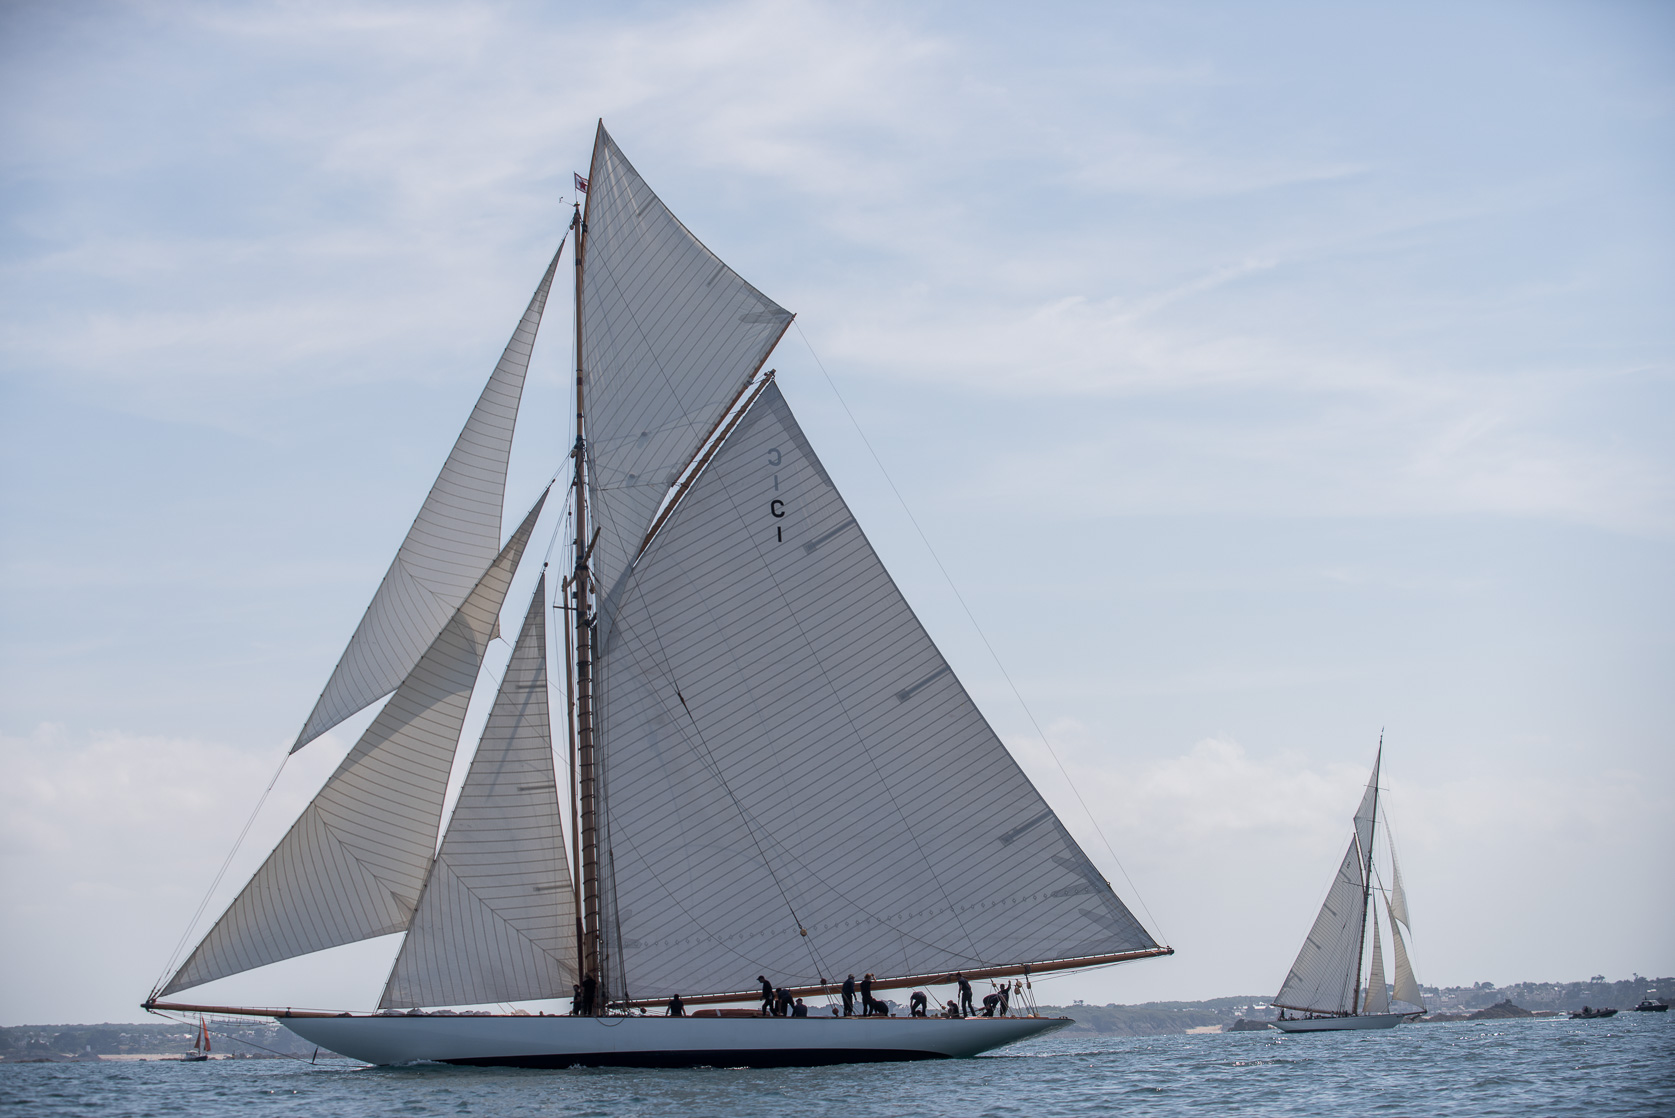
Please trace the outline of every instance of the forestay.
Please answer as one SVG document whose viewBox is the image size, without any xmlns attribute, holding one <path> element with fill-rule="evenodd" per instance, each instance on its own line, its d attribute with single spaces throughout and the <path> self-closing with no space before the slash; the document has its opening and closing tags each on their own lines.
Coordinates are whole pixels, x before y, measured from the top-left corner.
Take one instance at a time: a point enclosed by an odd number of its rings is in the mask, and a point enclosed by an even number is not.
<svg viewBox="0 0 1675 1118">
<path fill-rule="evenodd" d="M 525 312 L 373 598 L 293 746 L 293 752 L 395 688 L 419 660 L 496 555 L 501 531 L 505 483 L 514 428 L 533 346 L 559 258 L 556 252 Z"/>
<path fill-rule="evenodd" d="M 796 424 L 777 387 L 769 385 L 669 518 L 629 577 L 600 667 L 600 732 L 606 779 L 606 837 L 614 879 L 620 965 L 611 967 L 612 994 L 648 997 L 751 989 L 759 972 L 793 986 L 873 971 L 881 978 L 1114 953 L 1156 946 L 1010 757 L 903 599 Z"/>
<path fill-rule="evenodd" d="M 380 1003 L 381 1008 L 463 1005 L 568 997 L 575 978 L 574 900 L 563 852 L 557 781 L 553 762 L 545 637 L 546 581 L 541 577 L 445 835 Z"/>
<path fill-rule="evenodd" d="M 595 584 L 607 595 L 630 564 L 672 484 L 785 331 L 793 316 L 741 278 L 709 250 L 662 204 L 600 125 L 589 179 L 582 301 L 582 363 L 586 380 L 586 427 L 593 521 L 600 534 L 591 561 Z"/>
<path fill-rule="evenodd" d="M 499 610 L 545 499 L 544 494 L 351 751 L 218 922 L 162 990 L 160 996 L 296 956 L 403 930 L 410 920 L 436 846 L 444 795 L 467 707 L 486 647 L 497 631 Z"/>
</svg>

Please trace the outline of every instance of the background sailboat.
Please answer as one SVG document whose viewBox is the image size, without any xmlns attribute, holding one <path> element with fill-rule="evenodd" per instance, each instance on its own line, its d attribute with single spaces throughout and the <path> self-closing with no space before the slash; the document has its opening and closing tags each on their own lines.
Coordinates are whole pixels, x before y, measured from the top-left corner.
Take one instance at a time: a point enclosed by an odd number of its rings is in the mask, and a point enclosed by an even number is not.
<svg viewBox="0 0 1675 1118">
<path fill-rule="evenodd" d="M 1289 1033 L 1391 1028 L 1425 1009 L 1408 957 L 1400 926 L 1408 924 L 1407 902 L 1393 847 L 1387 842 L 1392 883 L 1387 906 L 1395 966 L 1394 999 L 1415 1008 L 1392 1011 L 1392 993 L 1386 981 L 1376 894 L 1374 851 L 1381 833 L 1378 824 L 1378 783 L 1382 754 L 1382 739 L 1367 787 L 1355 816 L 1352 839 L 1313 925 L 1273 1005 L 1305 1017 L 1282 1016 L 1273 1026 Z M 1364 964 L 1369 968 L 1365 988 L 1360 979 Z M 1370 925 L 1370 962 L 1366 943 Z"/>
<path fill-rule="evenodd" d="M 277 1016 L 309 1041 L 375 1062 L 432 1059 L 477 1063 L 770 1064 L 969 1055 L 1064 1023 L 1039 1018 L 968 1020 L 655 1018 L 626 1015 L 680 993 L 689 1005 L 755 998 L 754 976 L 769 973 L 794 996 L 834 995 L 845 972 L 876 972 L 875 990 L 1093 966 L 1170 953 L 1139 924 L 1006 751 L 881 565 L 763 364 L 793 317 L 714 257 L 665 207 L 600 127 L 590 168 L 587 211 L 574 219 L 577 433 L 570 460 L 567 574 L 538 581 L 449 823 L 440 818 L 470 699 L 512 581 L 547 507 L 544 494 L 502 547 L 497 538 L 507 458 L 529 354 L 559 261 L 555 254 L 514 337 L 294 748 L 393 690 L 377 718 L 245 889 L 147 1003 L 254 967 L 374 936 L 405 933 L 376 1015 L 286 1012 Z M 547 623 L 564 619 L 566 791 L 553 758 Z M 572 996 L 575 1017 L 421 1011 Z"/>
</svg>

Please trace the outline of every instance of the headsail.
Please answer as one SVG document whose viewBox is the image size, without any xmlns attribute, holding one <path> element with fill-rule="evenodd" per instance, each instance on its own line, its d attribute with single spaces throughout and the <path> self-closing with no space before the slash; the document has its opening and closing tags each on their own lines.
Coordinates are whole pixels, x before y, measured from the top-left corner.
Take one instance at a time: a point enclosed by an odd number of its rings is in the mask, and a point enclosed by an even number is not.
<svg viewBox="0 0 1675 1118">
<path fill-rule="evenodd" d="M 510 447 L 532 349 L 559 259 L 556 252 L 523 316 L 392 563 L 293 746 L 293 752 L 395 688 L 410 671 L 467 596 L 498 550 Z"/>
<path fill-rule="evenodd" d="M 1392 876 L 1392 887 L 1389 899 L 1388 910 L 1393 921 L 1398 921 L 1411 931 L 1411 925 L 1401 873 L 1394 846 L 1388 839 L 1389 831 L 1386 826 L 1386 841 L 1389 848 Z"/>
<path fill-rule="evenodd" d="M 546 581 L 541 577 L 456 806 L 380 1003 L 381 1009 L 477 1004 L 568 997 L 575 975 L 574 899 L 564 856 L 549 710 L 545 631 Z"/>
<path fill-rule="evenodd" d="M 1373 937 L 1372 944 L 1372 958 L 1365 996 L 1362 1003 L 1361 1012 L 1365 1014 L 1384 1014 L 1389 1012 L 1389 992 L 1386 981 L 1380 935 L 1379 922 L 1377 918 L 1375 902 L 1372 912 Z"/>
<path fill-rule="evenodd" d="M 608 845 L 615 886 L 613 997 L 747 990 L 759 972 L 794 986 L 872 970 L 882 977 L 1101 955 L 1156 946 L 1048 807 L 983 718 L 893 583 L 800 430 L 777 387 L 766 387 L 632 570 L 601 658 L 599 693 Z"/>
<path fill-rule="evenodd" d="M 671 212 L 642 179 L 601 125 L 598 130 L 589 181 L 582 303 L 581 363 L 586 375 L 586 420 L 593 524 L 601 531 L 591 561 L 595 585 L 608 595 L 633 558 L 671 486 L 778 341 L 793 316 L 740 277 L 708 249 Z"/>
<path fill-rule="evenodd" d="M 1393 920 L 1391 926 L 1394 963 L 1393 982 L 1393 996 L 1395 1000 L 1419 1007 L 1424 1009 L 1423 995 L 1413 973 L 1400 928 Z"/>
<path fill-rule="evenodd" d="M 353 749 L 231 905 L 158 995 L 164 995 L 296 956 L 403 930 L 410 920 L 434 852 L 443 801 L 469 698 L 514 572 L 545 500 L 543 495 Z"/>
</svg>

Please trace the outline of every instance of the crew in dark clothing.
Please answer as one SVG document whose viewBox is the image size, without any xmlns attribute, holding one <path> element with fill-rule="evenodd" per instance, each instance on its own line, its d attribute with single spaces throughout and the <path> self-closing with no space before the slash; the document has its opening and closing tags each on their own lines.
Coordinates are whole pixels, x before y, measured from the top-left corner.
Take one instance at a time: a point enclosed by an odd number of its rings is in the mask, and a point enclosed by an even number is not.
<svg viewBox="0 0 1675 1118">
<path fill-rule="evenodd" d="M 771 1014 L 775 998 L 775 991 L 773 985 L 763 975 L 759 975 L 757 980 L 761 985 L 762 999 L 761 1016 L 767 1016 Z"/>
<path fill-rule="evenodd" d="M 941 1016 L 947 1018 L 956 1018 L 961 1016 L 958 1005 L 953 1000 L 946 1002 Z"/>
<path fill-rule="evenodd" d="M 928 1000 L 927 995 L 922 991 L 915 990 L 910 998 L 910 1015 L 914 1017 L 927 1017 Z"/>
<path fill-rule="evenodd" d="M 960 1003 L 960 1011 L 963 1016 L 969 1016 L 974 1014 L 972 986 L 962 973 L 956 972 L 955 977 L 958 988 Z"/>
<path fill-rule="evenodd" d="M 1000 995 L 997 993 L 992 993 L 982 998 L 983 1010 L 983 1016 L 993 1018 L 1000 1001 Z"/>
<path fill-rule="evenodd" d="M 791 1017 L 802 1018 L 808 1017 L 808 1009 L 802 998 L 797 998 L 791 1013 Z"/>
<path fill-rule="evenodd" d="M 670 1017 L 685 1017 L 684 1003 L 677 992 L 671 998 L 667 1005 L 666 1015 Z"/>
<path fill-rule="evenodd" d="M 1000 986 L 998 993 L 1000 998 L 998 1006 L 999 1013 L 1002 1017 L 1008 1014 L 1010 985 L 1008 982 L 1003 981 Z"/>
<path fill-rule="evenodd" d="M 848 1017 L 853 1015 L 854 1002 L 856 990 L 855 975 L 849 974 L 842 985 L 843 1016 Z"/>
<path fill-rule="evenodd" d="M 868 971 L 859 986 L 861 994 L 863 1010 L 862 1016 L 872 1016 L 874 1000 L 872 996 L 873 974 Z"/>
<path fill-rule="evenodd" d="M 583 979 L 581 986 L 581 996 L 582 1004 L 581 1015 L 588 1016 L 594 1016 L 597 985 L 596 977 L 588 973 Z"/>
<path fill-rule="evenodd" d="M 783 1017 L 788 1015 L 794 1000 L 786 988 L 780 987 L 774 993 L 773 1015 Z"/>
<path fill-rule="evenodd" d="M 578 983 L 573 985 L 573 993 L 571 1015 L 580 1015 L 582 1004 L 582 986 Z"/>
</svg>

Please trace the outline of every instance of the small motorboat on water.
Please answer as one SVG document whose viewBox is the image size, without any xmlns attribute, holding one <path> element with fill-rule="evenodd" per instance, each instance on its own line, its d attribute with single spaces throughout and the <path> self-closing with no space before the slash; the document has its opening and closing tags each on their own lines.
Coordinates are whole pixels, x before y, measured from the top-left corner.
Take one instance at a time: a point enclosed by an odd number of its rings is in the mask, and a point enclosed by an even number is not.
<svg viewBox="0 0 1675 1118">
<path fill-rule="evenodd" d="M 1641 1012 L 1666 1012 L 1669 1007 L 1667 1003 L 1661 1002 L 1655 1002 L 1647 999 L 1642 1001 L 1633 1007 L 1634 1011 Z"/>
<path fill-rule="evenodd" d="M 1581 1011 L 1569 1013 L 1569 1019 L 1593 1019 L 1608 1018 L 1614 1015 L 1619 1011 L 1614 1008 L 1605 1008 L 1595 1009 L 1585 1005 Z"/>
</svg>

